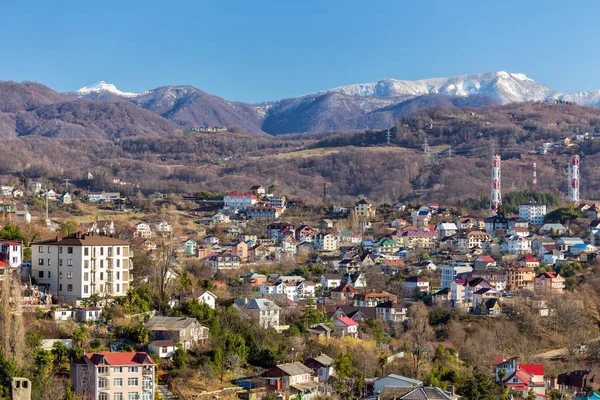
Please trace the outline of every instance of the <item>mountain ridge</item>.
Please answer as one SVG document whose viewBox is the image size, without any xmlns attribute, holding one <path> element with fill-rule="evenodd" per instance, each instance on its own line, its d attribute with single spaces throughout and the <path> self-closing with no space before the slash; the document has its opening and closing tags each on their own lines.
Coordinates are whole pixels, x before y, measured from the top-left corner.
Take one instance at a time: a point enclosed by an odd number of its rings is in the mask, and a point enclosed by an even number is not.
<svg viewBox="0 0 600 400">
<path fill-rule="evenodd" d="M 571 93 L 564 93 L 550 89 L 536 82 L 524 74 L 498 71 L 438 78 L 433 78 L 409 81 L 387 78 L 374 82 L 342 86 L 269 102 L 255 103 L 233 102 L 208 93 L 189 85 L 165 86 L 138 93 L 121 92 L 115 86 L 102 81 L 97 84 L 85 87 L 70 95 L 82 98 L 108 100 L 127 100 L 156 113 L 184 127 L 215 125 L 238 126 L 251 133 L 262 133 L 277 134 L 360 129 L 380 129 L 390 126 L 392 120 L 405 113 L 397 114 L 394 110 L 405 110 L 438 105 L 427 100 L 413 101 L 421 96 L 442 95 L 447 97 L 468 99 L 472 96 L 485 96 L 500 104 L 505 104 L 532 101 L 568 101 L 587 106 L 600 106 L 600 90 Z M 464 106 L 478 107 L 477 102 L 466 100 Z M 411 107 L 400 107 L 401 103 L 411 101 Z M 484 105 L 489 105 L 490 101 L 484 101 Z"/>
</svg>

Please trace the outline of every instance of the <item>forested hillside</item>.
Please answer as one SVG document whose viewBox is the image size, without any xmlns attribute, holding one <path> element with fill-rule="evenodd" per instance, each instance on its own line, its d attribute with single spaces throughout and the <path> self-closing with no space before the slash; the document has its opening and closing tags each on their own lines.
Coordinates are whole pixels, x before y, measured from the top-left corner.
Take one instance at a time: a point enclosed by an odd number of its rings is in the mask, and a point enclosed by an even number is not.
<svg viewBox="0 0 600 400">
<path fill-rule="evenodd" d="M 183 133 L 177 125 L 131 103 L 82 100 L 56 103 L 51 91 L 35 86 L 19 86 L 21 93 L 34 92 L 3 108 L 13 111 L 0 113 L 0 130 L 4 130 L 6 139 L 0 149 L 0 174 L 5 182 L 23 175 L 53 181 L 69 178 L 76 184 L 86 170 L 95 171 L 99 177 L 91 189 L 111 189 L 112 176 L 137 185 L 144 191 L 191 193 L 204 190 L 219 191 L 246 190 L 254 184 L 275 185 L 282 193 L 314 202 L 322 201 L 323 183 L 332 201 L 348 204 L 361 194 L 380 202 L 415 201 L 422 199 L 439 200 L 459 206 L 461 199 L 488 196 L 490 181 L 490 159 L 492 150 L 502 155 L 503 193 L 531 188 L 532 164 L 536 150 L 542 143 L 553 142 L 554 146 L 546 155 L 537 155 L 538 189 L 559 194 L 567 192 L 566 168 L 571 154 L 581 154 L 581 198 L 600 198 L 600 139 L 592 136 L 600 127 L 600 109 L 566 104 L 528 103 L 476 108 L 440 107 L 418 110 L 393 122 L 388 138 L 387 130 L 375 130 L 284 135 L 250 135 L 238 130 L 221 133 Z M 589 132 L 590 140 L 577 142 L 575 135 Z M 430 148 L 430 157 L 424 151 L 425 141 Z M 573 138 L 572 144 L 565 144 L 563 138 Z M 132 186 L 118 187 L 121 191 L 131 190 Z"/>
</svg>

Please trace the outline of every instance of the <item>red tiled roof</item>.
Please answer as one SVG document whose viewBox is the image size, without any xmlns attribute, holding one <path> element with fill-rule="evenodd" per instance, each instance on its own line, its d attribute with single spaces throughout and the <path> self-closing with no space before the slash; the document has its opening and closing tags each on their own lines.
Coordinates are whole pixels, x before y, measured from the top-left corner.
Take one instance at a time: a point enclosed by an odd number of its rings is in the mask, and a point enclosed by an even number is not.
<svg viewBox="0 0 600 400">
<path fill-rule="evenodd" d="M 122 352 L 120 353 L 87 353 L 86 356 L 94 365 L 100 365 L 104 359 L 108 365 L 129 365 L 152 364 L 156 364 L 152 358 L 145 352 Z"/>
<path fill-rule="evenodd" d="M 539 260 L 535 257 L 530 255 L 526 255 L 524 259 L 525 259 L 525 262 L 538 262 L 539 264 Z"/>
<path fill-rule="evenodd" d="M 22 246 L 22 243 L 13 241 L 1 241 L 0 244 L 5 244 L 13 246 Z"/>
<path fill-rule="evenodd" d="M 488 256 L 481 256 L 479 257 L 481 261 L 488 262 L 494 262 L 496 261 L 492 258 L 494 257 Z"/>
<path fill-rule="evenodd" d="M 543 376 L 544 374 L 544 366 L 541 364 L 520 364 L 519 367 L 522 370 L 530 374 L 531 375 L 539 375 Z"/>
<path fill-rule="evenodd" d="M 0 261 L 0 267 L 7 267 L 10 266 L 6 263 L 2 261 Z"/>
<path fill-rule="evenodd" d="M 341 317 L 337 319 L 346 325 L 349 326 L 353 326 L 357 325 L 356 322 L 351 319 L 347 317 Z"/>
</svg>

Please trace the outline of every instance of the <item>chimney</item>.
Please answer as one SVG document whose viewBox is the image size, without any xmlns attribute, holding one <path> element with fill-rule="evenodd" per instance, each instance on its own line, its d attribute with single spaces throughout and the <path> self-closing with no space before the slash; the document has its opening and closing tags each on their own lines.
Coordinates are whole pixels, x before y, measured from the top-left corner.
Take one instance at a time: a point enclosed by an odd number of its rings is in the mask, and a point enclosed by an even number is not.
<svg viewBox="0 0 600 400">
<path fill-rule="evenodd" d="M 456 395 L 455 394 L 455 386 L 453 385 L 447 385 L 446 391 L 452 396 Z"/>
<path fill-rule="evenodd" d="M 56 236 L 56 240 L 57 242 L 62 240 L 62 236 L 60 234 Z"/>
</svg>

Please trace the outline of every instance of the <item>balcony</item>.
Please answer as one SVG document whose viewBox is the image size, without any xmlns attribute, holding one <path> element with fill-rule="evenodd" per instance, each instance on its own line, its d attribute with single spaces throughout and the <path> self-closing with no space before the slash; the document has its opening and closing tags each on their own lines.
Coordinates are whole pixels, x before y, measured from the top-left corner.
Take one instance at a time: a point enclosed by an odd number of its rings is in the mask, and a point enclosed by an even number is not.
<svg viewBox="0 0 600 400">
<path fill-rule="evenodd" d="M 154 376 L 154 368 L 150 367 L 143 367 L 142 370 L 142 375 L 145 376 Z"/>
</svg>

